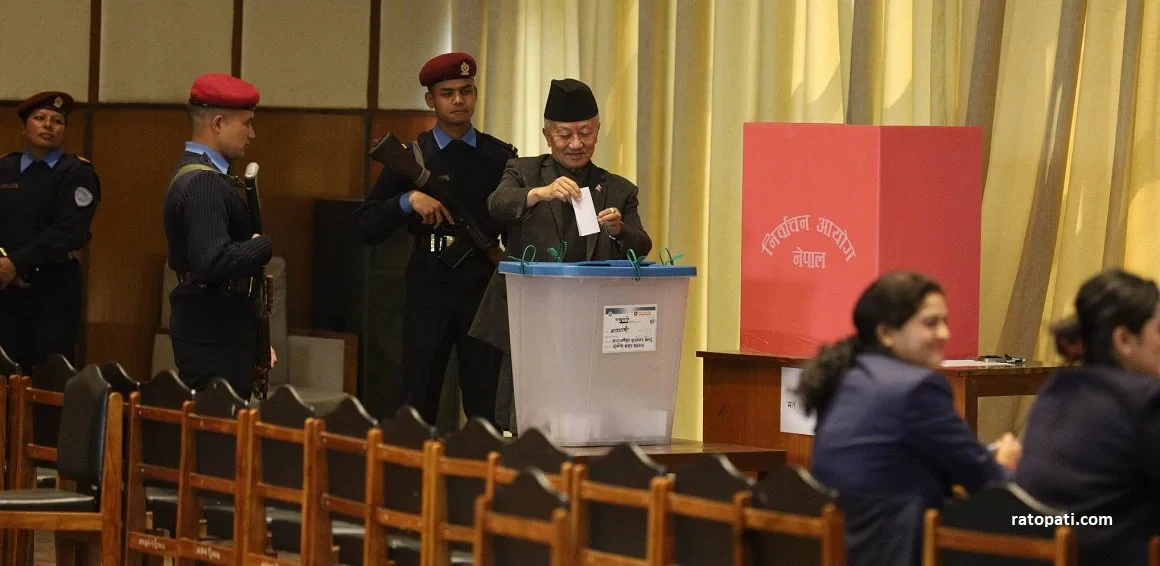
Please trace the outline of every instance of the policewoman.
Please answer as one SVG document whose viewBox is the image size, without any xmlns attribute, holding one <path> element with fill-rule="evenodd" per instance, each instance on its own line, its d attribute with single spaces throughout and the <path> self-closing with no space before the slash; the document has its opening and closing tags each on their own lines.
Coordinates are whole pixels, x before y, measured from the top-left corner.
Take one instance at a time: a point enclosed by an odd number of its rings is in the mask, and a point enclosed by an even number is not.
<svg viewBox="0 0 1160 566">
<path fill-rule="evenodd" d="M 71 96 L 62 92 L 42 92 L 27 99 L 17 107 L 25 149 L 0 157 L 0 347 L 23 368 L 31 369 L 43 363 L 49 354 L 59 353 L 76 363 L 76 346 L 82 322 L 82 286 L 80 266 L 73 252 L 82 248 L 90 237 L 90 227 L 101 196 L 99 179 L 91 163 L 85 158 L 65 152 L 63 147 L 68 121 L 74 102 Z"/>
</svg>

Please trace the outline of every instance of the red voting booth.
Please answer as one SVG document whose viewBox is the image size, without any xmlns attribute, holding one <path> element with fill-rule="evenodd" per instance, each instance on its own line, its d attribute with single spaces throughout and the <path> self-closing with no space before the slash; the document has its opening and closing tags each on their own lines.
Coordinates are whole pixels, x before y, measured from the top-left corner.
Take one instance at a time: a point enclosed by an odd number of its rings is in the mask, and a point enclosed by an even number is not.
<svg viewBox="0 0 1160 566">
<path fill-rule="evenodd" d="M 934 277 L 944 286 L 950 311 L 951 340 L 945 353 L 951 358 L 978 356 L 980 225 L 982 193 L 982 131 L 974 127 L 865 126 L 818 124 L 751 123 L 745 125 L 742 232 L 741 349 L 792 356 L 813 356 L 820 344 L 842 338 L 853 332 L 852 308 L 862 290 L 879 275 L 894 270 L 918 271 Z"/>
</svg>

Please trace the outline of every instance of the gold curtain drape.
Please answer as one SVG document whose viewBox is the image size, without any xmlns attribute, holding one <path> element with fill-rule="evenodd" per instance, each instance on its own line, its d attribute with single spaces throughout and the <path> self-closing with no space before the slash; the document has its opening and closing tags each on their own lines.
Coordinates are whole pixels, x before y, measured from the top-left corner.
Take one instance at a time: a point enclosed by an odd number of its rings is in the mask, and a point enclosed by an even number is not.
<svg viewBox="0 0 1160 566">
<path fill-rule="evenodd" d="M 482 94 L 477 125 L 517 144 L 525 156 L 547 151 L 541 133 L 543 104 L 550 79 L 571 76 L 591 84 L 601 106 L 602 130 L 595 161 L 640 185 L 643 219 L 655 242 L 700 268 L 689 294 L 675 437 L 700 438 L 701 382 L 696 350 L 737 348 L 739 316 L 742 125 L 749 121 L 816 122 L 901 125 L 970 125 L 983 127 L 985 146 L 980 332 L 980 350 L 1053 360 L 1047 325 L 1068 313 L 1078 284 L 1103 267 L 1121 265 L 1152 278 L 1160 276 L 1158 152 L 1160 2 L 1153 0 L 1041 0 L 1034 2 L 973 0 L 478 0 L 468 9 L 458 0 L 452 11 L 470 14 L 477 26 Z M 986 399 L 980 410 L 980 436 L 990 437 L 1020 425 L 1028 400 Z"/>
</svg>

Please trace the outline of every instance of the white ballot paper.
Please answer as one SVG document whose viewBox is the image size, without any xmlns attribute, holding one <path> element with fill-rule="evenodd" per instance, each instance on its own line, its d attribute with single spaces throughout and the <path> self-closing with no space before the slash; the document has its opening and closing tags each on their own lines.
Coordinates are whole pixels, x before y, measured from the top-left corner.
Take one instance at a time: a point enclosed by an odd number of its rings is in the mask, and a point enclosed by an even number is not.
<svg viewBox="0 0 1160 566">
<path fill-rule="evenodd" d="M 571 202 L 574 209 L 576 218 L 578 231 L 580 236 L 585 236 L 599 232 L 600 230 L 594 205 L 589 187 L 580 187 L 581 197 L 578 199 L 572 199 Z"/>
</svg>

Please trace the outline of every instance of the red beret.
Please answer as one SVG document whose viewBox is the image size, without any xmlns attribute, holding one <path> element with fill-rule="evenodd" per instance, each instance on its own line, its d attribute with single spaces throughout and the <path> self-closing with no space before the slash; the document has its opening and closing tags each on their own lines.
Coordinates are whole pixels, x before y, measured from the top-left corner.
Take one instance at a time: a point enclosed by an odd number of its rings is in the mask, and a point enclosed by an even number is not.
<svg viewBox="0 0 1160 566">
<path fill-rule="evenodd" d="M 247 82 L 227 74 L 215 73 L 201 75 L 193 84 L 190 91 L 189 104 L 206 107 L 253 110 L 257 106 L 260 96 L 259 92 L 254 86 Z"/>
<path fill-rule="evenodd" d="M 26 120 L 34 110 L 41 108 L 46 108 L 57 111 L 67 117 L 71 110 L 74 103 L 74 99 L 66 93 L 57 91 L 40 92 L 30 97 L 18 105 L 17 110 L 17 114 L 23 122 Z"/>
<path fill-rule="evenodd" d="M 457 52 L 453 52 L 437 56 L 428 61 L 422 68 L 419 75 L 419 81 L 422 86 L 430 87 L 442 81 L 475 77 L 477 67 L 475 59 L 469 54 Z"/>
</svg>

